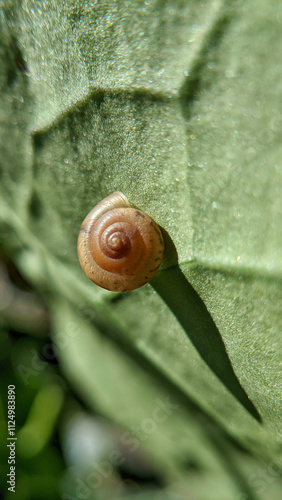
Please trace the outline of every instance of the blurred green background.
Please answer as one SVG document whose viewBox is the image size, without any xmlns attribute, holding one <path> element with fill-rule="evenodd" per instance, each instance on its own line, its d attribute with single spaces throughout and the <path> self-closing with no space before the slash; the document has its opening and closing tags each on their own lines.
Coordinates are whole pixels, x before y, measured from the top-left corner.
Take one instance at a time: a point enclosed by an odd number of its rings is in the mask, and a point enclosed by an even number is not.
<svg viewBox="0 0 282 500">
<path fill-rule="evenodd" d="M 279 499 L 281 491 L 281 484 L 279 468 L 274 461 L 266 462 L 255 457 L 229 437 L 219 426 L 194 404 L 186 400 L 177 392 L 172 400 L 170 385 L 155 381 L 157 389 L 153 412 L 149 410 L 145 418 L 135 419 L 140 424 L 128 429 L 116 425 L 88 403 L 88 394 L 82 400 L 75 389 L 75 385 L 69 383 L 61 369 L 57 356 L 57 345 L 53 343 L 51 320 L 48 308 L 48 292 L 38 292 L 28 284 L 2 247 L 1 260 L 1 462 L 1 487 L 4 497 L 33 500 L 58 498 L 69 499 L 151 499 L 241 499 Z M 6 447 L 8 434 L 7 417 L 8 385 L 15 385 L 16 425 L 16 493 L 8 492 L 6 480 L 8 452 Z M 180 453 L 180 461 L 172 465 L 170 457 L 163 456 L 161 462 L 155 459 L 146 444 L 154 433 L 163 441 L 170 440 L 176 455 Z M 1 233 L 5 248 L 12 238 L 8 230 Z M 83 311 L 91 324 L 91 310 Z M 185 424 L 181 423 L 183 408 Z M 132 398 L 128 398 L 128 406 L 132 405 Z M 103 379 L 96 382 L 103 387 Z M 172 419 L 172 425 L 164 427 Z M 183 429 L 173 428 L 181 424 Z M 182 443 L 184 450 L 178 450 Z M 176 437 L 180 433 L 180 442 Z M 106 350 L 107 363 L 109 358 Z"/>
</svg>

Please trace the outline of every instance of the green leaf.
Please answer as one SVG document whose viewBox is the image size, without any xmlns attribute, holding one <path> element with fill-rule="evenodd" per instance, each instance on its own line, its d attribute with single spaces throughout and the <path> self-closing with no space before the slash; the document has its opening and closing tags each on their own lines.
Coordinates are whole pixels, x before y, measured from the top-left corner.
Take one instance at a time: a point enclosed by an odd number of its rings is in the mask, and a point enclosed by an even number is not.
<svg viewBox="0 0 282 500">
<path fill-rule="evenodd" d="M 172 419 L 165 429 L 158 428 L 145 442 L 157 462 L 166 469 L 170 482 L 179 479 L 178 465 L 190 447 L 190 428 L 198 418 L 192 417 L 194 405 L 245 448 L 268 461 L 281 461 L 281 391 L 279 373 L 281 354 L 281 285 L 282 271 L 281 192 L 282 180 L 281 157 L 281 39 L 282 5 L 276 1 L 181 1 L 57 2 L 29 1 L 1 3 L 1 143 L 1 218 L 16 236 L 9 248 L 23 273 L 41 289 L 47 290 L 54 317 L 54 342 L 58 344 L 62 369 L 86 402 L 125 428 L 135 427 L 151 415 L 156 397 L 174 394 L 183 416 Z M 76 252 L 77 235 L 83 218 L 100 199 L 116 190 L 124 192 L 130 202 L 151 215 L 168 234 L 177 251 L 179 270 L 175 265 L 175 255 L 168 246 L 167 259 L 154 283 L 156 291 L 149 285 L 126 295 L 114 295 L 91 284 L 79 267 Z M 79 324 L 79 333 L 72 337 L 65 332 L 67 323 Z M 206 446 L 212 446 L 210 437 L 195 455 L 200 463 Z M 69 341 L 59 343 L 62 334 Z M 253 416 L 257 411 L 262 422 Z"/>
</svg>

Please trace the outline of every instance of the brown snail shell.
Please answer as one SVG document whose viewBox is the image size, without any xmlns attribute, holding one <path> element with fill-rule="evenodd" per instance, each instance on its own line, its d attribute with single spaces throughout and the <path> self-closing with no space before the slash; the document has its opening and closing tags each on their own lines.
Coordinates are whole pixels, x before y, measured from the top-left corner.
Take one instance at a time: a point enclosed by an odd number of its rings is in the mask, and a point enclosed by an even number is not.
<svg viewBox="0 0 282 500">
<path fill-rule="evenodd" d="M 78 257 L 83 270 L 92 281 L 103 288 L 113 291 L 120 292 L 133 290 L 143 285 L 153 278 L 159 268 L 163 258 L 164 244 L 161 230 L 151 217 L 137 209 L 130 207 L 128 200 L 121 192 L 114 192 L 100 202 L 91 210 L 82 223 L 78 239 Z"/>
</svg>

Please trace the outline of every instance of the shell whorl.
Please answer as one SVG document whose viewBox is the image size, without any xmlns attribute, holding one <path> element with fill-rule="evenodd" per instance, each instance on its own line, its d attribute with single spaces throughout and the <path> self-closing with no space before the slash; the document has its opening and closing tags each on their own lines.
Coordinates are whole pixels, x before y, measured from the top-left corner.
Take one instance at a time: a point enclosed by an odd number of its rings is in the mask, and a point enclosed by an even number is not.
<svg viewBox="0 0 282 500">
<path fill-rule="evenodd" d="M 87 276 L 95 283 L 103 288 L 113 291 L 122 292 L 136 289 L 151 280 L 160 266 L 163 256 L 164 246 L 162 234 L 159 227 L 150 216 L 130 206 L 126 197 L 121 192 L 114 192 L 96 205 L 89 213 L 83 221 L 78 238 L 78 256 L 82 267 Z"/>
</svg>

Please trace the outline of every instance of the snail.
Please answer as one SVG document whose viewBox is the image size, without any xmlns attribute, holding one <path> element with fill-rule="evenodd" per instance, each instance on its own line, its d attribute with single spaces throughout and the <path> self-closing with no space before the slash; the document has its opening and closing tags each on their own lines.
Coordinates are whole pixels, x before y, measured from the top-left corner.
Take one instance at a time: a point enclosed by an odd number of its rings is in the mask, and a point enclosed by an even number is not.
<svg viewBox="0 0 282 500">
<path fill-rule="evenodd" d="M 158 270 L 162 261 L 164 249 L 163 237 L 160 228 L 150 216 L 135 208 L 131 207 L 126 197 L 120 192 L 114 192 L 98 203 L 89 213 L 84 220 L 81 226 L 78 239 L 78 255 L 81 266 L 88 278 L 101 287 L 111 291 L 122 292 L 133 290 L 142 286 L 152 279 Z"/>
</svg>

